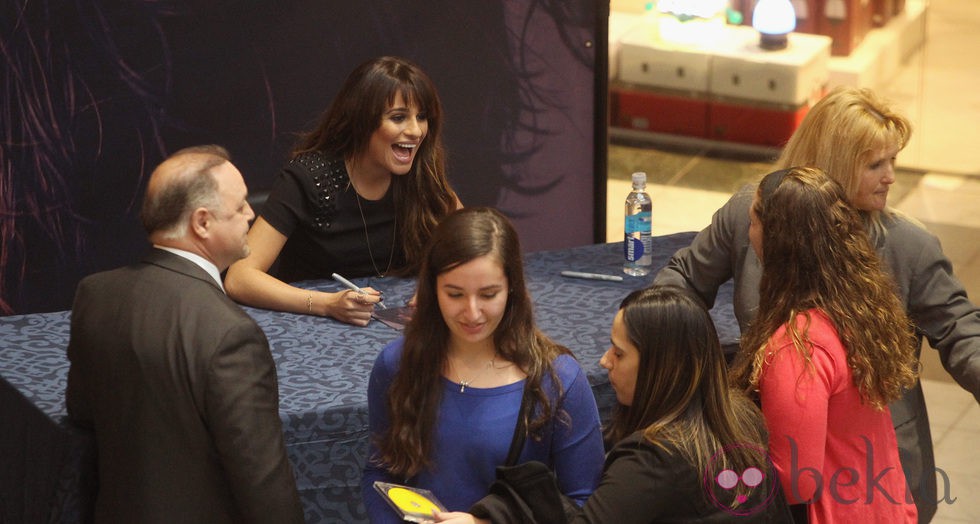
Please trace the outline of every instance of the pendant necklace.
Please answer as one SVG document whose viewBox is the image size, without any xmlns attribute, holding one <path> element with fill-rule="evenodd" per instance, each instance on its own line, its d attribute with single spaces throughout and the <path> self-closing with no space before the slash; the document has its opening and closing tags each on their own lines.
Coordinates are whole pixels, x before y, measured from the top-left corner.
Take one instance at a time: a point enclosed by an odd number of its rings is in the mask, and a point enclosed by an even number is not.
<svg viewBox="0 0 980 524">
<path fill-rule="evenodd" d="M 460 393 L 465 392 L 466 387 L 469 387 L 472 382 L 481 376 L 486 369 L 493 369 L 495 366 L 495 356 L 487 362 L 486 367 L 482 370 L 478 372 L 468 380 L 463 380 L 457 370 L 456 374 L 460 387 Z"/>
<path fill-rule="evenodd" d="M 391 244 L 387 266 L 384 272 L 381 272 L 376 263 L 371 246 L 366 220 L 363 211 L 360 198 L 358 193 L 349 174 L 349 168 L 348 170 L 349 186 L 353 189 L 357 205 L 363 226 L 366 243 L 371 263 L 378 277 L 383 278 L 387 275 L 391 268 L 392 264 L 396 238 L 397 230 L 397 209 L 394 217 Z"/>
</svg>

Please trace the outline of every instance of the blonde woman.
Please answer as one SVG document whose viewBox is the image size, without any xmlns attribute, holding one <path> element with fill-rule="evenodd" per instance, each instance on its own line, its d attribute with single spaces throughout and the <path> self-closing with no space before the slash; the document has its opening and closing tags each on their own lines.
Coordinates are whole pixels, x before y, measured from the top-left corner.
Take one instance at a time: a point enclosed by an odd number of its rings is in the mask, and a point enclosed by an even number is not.
<svg viewBox="0 0 980 524">
<path fill-rule="evenodd" d="M 857 209 L 870 234 L 871 243 L 880 256 L 906 310 L 916 328 L 938 352 L 944 367 L 960 385 L 980 400 L 980 311 L 967 297 L 936 237 L 916 222 L 893 211 L 887 205 L 888 190 L 895 181 L 894 158 L 907 144 L 911 131 L 909 121 L 868 89 L 840 88 L 827 95 L 811 109 L 783 151 L 776 167 L 805 166 L 820 168 L 844 188 L 847 201 Z M 695 290 L 710 306 L 719 287 L 729 279 L 735 279 L 734 311 L 744 334 L 755 314 L 759 303 L 760 262 L 749 245 L 748 211 L 755 194 L 755 187 L 748 187 L 735 194 L 714 216 L 710 225 L 698 234 L 690 246 L 677 251 L 666 268 L 657 275 L 654 283 L 681 285 Z M 935 463 L 922 387 L 916 384 L 891 405 L 892 420 L 897 433 L 901 459 L 922 522 L 929 522 L 937 507 Z"/>
</svg>

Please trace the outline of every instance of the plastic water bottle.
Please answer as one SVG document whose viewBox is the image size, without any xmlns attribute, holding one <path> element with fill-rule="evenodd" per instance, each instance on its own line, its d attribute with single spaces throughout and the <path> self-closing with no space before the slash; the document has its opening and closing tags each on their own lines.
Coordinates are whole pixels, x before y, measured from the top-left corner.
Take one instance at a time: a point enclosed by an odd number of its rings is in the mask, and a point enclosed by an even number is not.
<svg viewBox="0 0 980 524">
<path fill-rule="evenodd" d="M 636 276 L 646 275 L 650 272 L 652 263 L 652 239 L 652 224 L 651 220 L 652 206 L 651 197 L 645 192 L 646 182 L 646 173 L 642 172 L 632 173 L 632 189 L 625 201 L 625 211 L 624 272 L 629 275 Z"/>
</svg>

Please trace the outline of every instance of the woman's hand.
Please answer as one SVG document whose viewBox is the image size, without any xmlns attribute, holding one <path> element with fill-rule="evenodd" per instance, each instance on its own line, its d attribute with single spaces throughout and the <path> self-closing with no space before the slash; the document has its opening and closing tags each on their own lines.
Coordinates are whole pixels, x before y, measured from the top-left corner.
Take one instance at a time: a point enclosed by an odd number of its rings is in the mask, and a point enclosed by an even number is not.
<svg viewBox="0 0 980 524">
<path fill-rule="evenodd" d="M 491 521 L 487 519 L 479 519 L 468 513 L 460 512 L 444 512 L 434 511 L 434 522 L 438 523 L 461 524 L 491 524 Z"/>
<path fill-rule="evenodd" d="M 369 323 L 376 304 L 381 301 L 381 294 L 372 288 L 362 288 L 366 293 L 362 294 L 352 290 L 348 290 L 332 293 L 323 293 L 328 298 L 321 303 L 323 308 L 319 313 L 325 316 L 329 316 L 343 322 L 359 326 L 365 326 Z"/>
</svg>

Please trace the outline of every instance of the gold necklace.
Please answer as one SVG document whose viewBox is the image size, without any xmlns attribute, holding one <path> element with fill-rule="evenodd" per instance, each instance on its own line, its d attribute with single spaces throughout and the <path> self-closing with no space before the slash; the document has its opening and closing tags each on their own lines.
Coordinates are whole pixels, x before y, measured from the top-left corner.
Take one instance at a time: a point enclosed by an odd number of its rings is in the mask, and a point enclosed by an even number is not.
<svg viewBox="0 0 980 524">
<path fill-rule="evenodd" d="M 376 265 L 372 249 L 365 217 L 362 208 L 356 189 L 354 189 L 356 199 L 364 230 L 365 237 L 371 263 L 378 277 L 384 278 L 390 270 L 392 265 L 394 249 L 396 239 L 397 217 L 397 210 L 394 217 L 392 237 L 388 263 L 385 272 L 382 273 Z"/>
<path fill-rule="evenodd" d="M 390 270 L 392 265 L 393 257 L 397 232 L 397 210 L 395 211 L 394 218 L 391 244 L 388 263 L 385 272 L 381 272 L 376 264 L 372 249 L 365 217 L 362 207 L 359 195 L 350 175 L 350 168 L 346 166 L 348 173 L 349 185 L 354 192 L 356 201 L 361 219 L 364 231 L 366 243 L 371 263 L 378 277 L 384 278 Z"/>
</svg>

